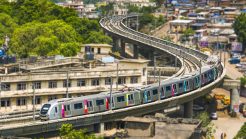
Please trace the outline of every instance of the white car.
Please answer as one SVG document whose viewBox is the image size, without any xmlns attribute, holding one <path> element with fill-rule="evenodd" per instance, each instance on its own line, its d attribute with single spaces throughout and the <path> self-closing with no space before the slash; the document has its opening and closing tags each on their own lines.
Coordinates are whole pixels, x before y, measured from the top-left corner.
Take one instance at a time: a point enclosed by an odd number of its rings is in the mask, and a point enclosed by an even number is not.
<svg viewBox="0 0 246 139">
<path fill-rule="evenodd" d="M 212 112 L 210 115 L 210 119 L 215 120 L 217 120 L 218 119 L 217 114 L 216 112 Z"/>
<path fill-rule="evenodd" d="M 236 68 L 241 68 L 243 66 L 240 64 L 236 64 Z"/>
</svg>

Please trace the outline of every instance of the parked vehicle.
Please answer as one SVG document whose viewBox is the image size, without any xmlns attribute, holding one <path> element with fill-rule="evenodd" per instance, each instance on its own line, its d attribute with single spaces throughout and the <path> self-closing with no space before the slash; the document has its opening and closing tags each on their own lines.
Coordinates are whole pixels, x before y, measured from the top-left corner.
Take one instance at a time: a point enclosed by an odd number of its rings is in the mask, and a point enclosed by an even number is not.
<svg viewBox="0 0 246 139">
<path fill-rule="evenodd" d="M 215 120 L 217 120 L 218 119 L 217 114 L 216 112 L 212 112 L 210 115 L 210 119 Z"/>
<path fill-rule="evenodd" d="M 237 57 L 232 57 L 234 58 L 231 58 L 227 61 L 231 64 L 236 64 L 240 63 L 240 59 Z"/>
</svg>

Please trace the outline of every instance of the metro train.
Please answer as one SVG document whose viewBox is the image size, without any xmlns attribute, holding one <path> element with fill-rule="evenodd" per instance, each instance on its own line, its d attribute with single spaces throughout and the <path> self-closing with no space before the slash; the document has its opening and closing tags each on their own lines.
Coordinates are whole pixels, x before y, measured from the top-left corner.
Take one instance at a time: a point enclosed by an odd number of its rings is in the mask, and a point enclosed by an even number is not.
<svg viewBox="0 0 246 139">
<path fill-rule="evenodd" d="M 40 116 L 41 120 L 49 120 L 65 118 L 82 115 L 107 111 L 111 109 L 119 109 L 152 102 L 161 99 L 161 100 L 165 99 L 179 95 L 185 94 L 200 87 L 210 83 L 214 81 L 218 76 L 221 69 L 221 65 L 215 66 L 208 65 L 201 68 L 201 74 L 200 71 L 196 71 L 187 75 L 181 76 L 168 81 L 161 81 L 159 87 L 159 83 L 153 84 L 140 88 L 135 88 L 134 90 L 113 92 L 110 96 L 110 92 L 104 92 L 99 94 L 93 95 L 84 96 L 75 98 L 65 98 L 53 100 L 43 105 L 40 111 Z M 109 101 L 112 100 L 112 103 Z"/>
</svg>

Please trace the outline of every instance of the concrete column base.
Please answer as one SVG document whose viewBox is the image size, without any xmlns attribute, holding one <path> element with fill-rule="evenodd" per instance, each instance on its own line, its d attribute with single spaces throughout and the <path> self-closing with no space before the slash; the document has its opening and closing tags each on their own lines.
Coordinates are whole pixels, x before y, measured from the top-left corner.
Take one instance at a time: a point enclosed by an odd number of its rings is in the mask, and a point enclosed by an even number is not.
<svg viewBox="0 0 246 139">
<path fill-rule="evenodd" d="M 192 118 L 193 114 L 193 101 L 191 101 L 184 104 L 184 118 Z"/>
<path fill-rule="evenodd" d="M 133 52 L 134 50 L 134 59 L 138 59 L 139 57 L 138 58 L 139 50 L 137 45 L 133 45 L 133 50 L 134 48 Z"/>
</svg>

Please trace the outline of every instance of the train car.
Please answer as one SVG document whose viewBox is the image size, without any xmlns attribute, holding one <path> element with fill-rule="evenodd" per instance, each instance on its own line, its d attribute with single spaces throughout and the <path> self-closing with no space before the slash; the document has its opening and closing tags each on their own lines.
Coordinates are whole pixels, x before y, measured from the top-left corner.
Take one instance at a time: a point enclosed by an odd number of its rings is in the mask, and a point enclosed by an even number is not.
<svg viewBox="0 0 246 139">
<path fill-rule="evenodd" d="M 140 92 L 137 90 L 135 90 L 133 91 L 120 92 L 114 93 L 112 95 L 113 105 L 113 109 L 117 109 L 126 107 L 131 106 L 137 105 L 141 104 Z"/>
</svg>

